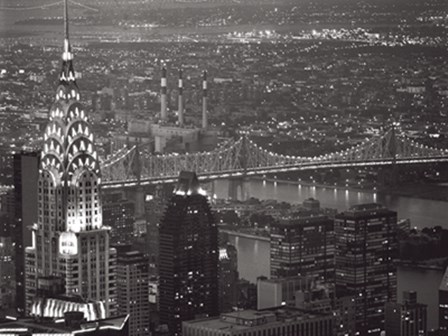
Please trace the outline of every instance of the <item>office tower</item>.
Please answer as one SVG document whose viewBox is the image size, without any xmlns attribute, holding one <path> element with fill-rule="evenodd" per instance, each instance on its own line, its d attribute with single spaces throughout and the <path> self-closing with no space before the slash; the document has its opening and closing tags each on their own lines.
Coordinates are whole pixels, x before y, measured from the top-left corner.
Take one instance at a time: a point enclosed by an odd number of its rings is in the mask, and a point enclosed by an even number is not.
<svg viewBox="0 0 448 336">
<path fill-rule="evenodd" d="M 25 247 L 32 245 L 32 236 L 30 228 L 37 222 L 38 181 L 39 169 L 39 152 L 26 152 L 22 151 L 15 154 L 13 158 L 13 173 L 15 200 L 15 225 L 14 229 L 15 253 L 15 264 L 16 268 L 15 272 L 16 282 L 16 300 L 17 312 L 21 315 L 25 314 Z"/>
<path fill-rule="evenodd" d="M 239 275 L 237 269 L 237 249 L 232 245 L 228 244 L 228 245 L 219 249 L 219 312 L 228 312 L 232 311 L 234 307 L 237 307 L 238 301 L 238 285 Z"/>
<path fill-rule="evenodd" d="M 355 303 L 356 301 L 354 296 L 349 295 L 347 296 L 340 296 L 335 299 L 334 304 L 334 311 L 336 319 L 337 335 L 351 336 L 354 335 L 360 335 L 356 330 L 356 312 L 357 308 Z"/>
<path fill-rule="evenodd" d="M 10 186 L 6 186 L 0 185 L 0 237 L 9 237 L 13 235 L 14 222 L 15 216 L 15 199 L 14 188 Z"/>
<path fill-rule="evenodd" d="M 336 254 L 336 293 L 338 297 L 349 296 L 355 296 L 356 316 L 356 331 L 363 335 L 379 335 L 381 330 L 384 330 L 384 307 L 386 302 L 396 300 L 396 292 L 397 284 L 395 260 L 398 250 L 398 245 L 396 237 L 397 217 L 396 212 L 389 210 L 378 204 L 366 204 L 355 206 L 335 216 Z"/>
<path fill-rule="evenodd" d="M 334 336 L 334 318 L 332 314 L 320 313 L 312 313 L 299 309 L 288 307 L 268 309 L 259 311 L 253 310 L 243 310 L 222 314 L 218 317 L 202 319 L 198 319 L 191 321 L 183 322 L 183 336 L 193 336 L 197 335 L 218 336 L 224 335 L 229 336 L 265 336 L 269 335 L 288 336 L 292 335 L 309 336 Z"/>
<path fill-rule="evenodd" d="M 151 277 L 158 277 L 159 273 L 158 267 L 159 263 L 159 226 L 164 214 L 164 207 L 170 199 L 173 192 L 173 186 L 165 185 L 157 185 L 152 193 L 145 196 L 145 213 L 147 225 L 147 231 L 146 238 L 150 263 L 150 268 L 149 272 Z"/>
<path fill-rule="evenodd" d="M 117 247 L 117 304 L 120 314 L 130 314 L 129 325 L 129 336 L 143 336 L 149 334 L 149 321 L 150 317 L 149 304 L 149 288 L 148 283 L 149 279 L 148 266 L 148 259 L 141 253 L 131 249 L 131 245 Z"/>
<path fill-rule="evenodd" d="M 296 276 L 311 276 L 323 281 L 332 282 L 334 278 L 334 224 L 332 219 L 322 215 L 281 219 L 271 225 L 270 243 L 271 247 L 271 278 L 278 278 Z"/>
<path fill-rule="evenodd" d="M 403 294 L 403 303 L 387 302 L 385 308 L 385 330 L 387 336 L 423 336 L 427 334 L 427 305 L 417 303 L 417 292 L 409 292 L 405 291 Z"/>
<path fill-rule="evenodd" d="M 88 119 L 80 100 L 80 94 L 75 78 L 73 63 L 73 57 L 68 34 L 67 0 L 65 0 L 65 36 L 62 60 L 62 68 L 60 72 L 55 101 L 49 110 L 49 121 L 44 134 L 44 145 L 39 166 L 38 183 L 38 214 L 37 221 L 33 226 L 32 246 L 26 248 L 26 308 L 28 313 L 38 308 L 38 289 L 39 279 L 61 279 L 64 286 L 64 296 L 69 297 L 80 297 L 87 302 L 97 302 L 101 308 L 100 317 L 111 316 L 116 308 L 115 275 L 115 250 L 109 247 L 109 229 L 103 227 L 100 188 L 101 176 L 98 157 Z"/>
<path fill-rule="evenodd" d="M 134 237 L 135 208 L 134 202 L 121 198 L 113 200 L 103 203 L 103 225 L 111 228 L 110 237 L 111 244 L 127 244 L 132 242 Z"/>
<path fill-rule="evenodd" d="M 439 329 L 444 332 L 448 332 L 448 266 L 447 269 L 446 269 L 439 288 Z"/>
<path fill-rule="evenodd" d="M 212 215 L 208 200 L 200 187 L 196 174 L 192 172 L 181 172 L 173 195 L 168 203 L 165 213 L 160 225 L 159 267 L 160 283 L 159 287 L 160 301 L 160 323 L 168 326 L 171 335 L 181 335 L 181 322 L 204 316 L 218 316 L 218 231 Z"/>
<path fill-rule="evenodd" d="M 12 239 L 8 235 L 8 237 L 0 235 L 0 311 L 10 309 L 13 307 L 15 292 L 14 259 L 13 261 L 14 253 L 14 249 Z"/>
</svg>

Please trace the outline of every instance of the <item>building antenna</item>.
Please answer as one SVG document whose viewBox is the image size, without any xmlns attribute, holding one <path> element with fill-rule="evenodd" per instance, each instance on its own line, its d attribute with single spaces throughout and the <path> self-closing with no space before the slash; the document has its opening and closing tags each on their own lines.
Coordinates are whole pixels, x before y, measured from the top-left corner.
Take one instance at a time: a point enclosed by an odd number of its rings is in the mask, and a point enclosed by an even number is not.
<svg viewBox="0 0 448 336">
<path fill-rule="evenodd" d="M 69 26 L 68 5 L 68 0 L 64 0 L 64 48 L 63 59 L 64 61 L 68 61 L 73 59 L 73 56 L 71 52 L 71 48 L 69 40 Z"/>
</svg>

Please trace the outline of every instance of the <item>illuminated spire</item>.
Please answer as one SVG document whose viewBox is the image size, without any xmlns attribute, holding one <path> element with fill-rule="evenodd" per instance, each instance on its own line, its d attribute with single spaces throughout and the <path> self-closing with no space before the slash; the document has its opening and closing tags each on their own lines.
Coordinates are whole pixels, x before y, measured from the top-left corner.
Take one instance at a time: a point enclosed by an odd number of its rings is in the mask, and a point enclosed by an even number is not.
<svg viewBox="0 0 448 336">
<path fill-rule="evenodd" d="M 69 36 L 69 27 L 68 4 L 68 0 L 64 0 L 64 48 L 62 56 L 63 63 L 62 64 L 62 68 L 60 73 L 59 80 L 60 84 L 73 83 L 76 87 L 75 78 L 75 72 L 73 66 L 73 56 L 70 43 Z"/>
<path fill-rule="evenodd" d="M 56 177 L 54 183 L 55 185 L 70 184 L 76 185 L 78 176 L 84 171 L 90 171 L 99 181 L 100 177 L 99 163 L 93 137 L 85 111 L 80 101 L 80 93 L 75 78 L 75 72 L 73 66 L 73 57 L 69 40 L 69 29 L 68 0 L 64 0 L 64 48 L 62 56 L 62 66 L 59 78 L 59 84 L 56 91 L 56 98 L 54 103 L 50 110 L 50 120 L 44 135 L 45 140 L 42 161 L 46 169 L 52 170 Z"/>
<path fill-rule="evenodd" d="M 64 0 L 64 26 L 65 30 L 64 45 L 64 50 L 62 58 L 65 61 L 69 61 L 73 59 L 73 55 L 71 52 L 71 48 L 69 40 L 69 26 L 68 5 L 68 0 Z"/>
</svg>

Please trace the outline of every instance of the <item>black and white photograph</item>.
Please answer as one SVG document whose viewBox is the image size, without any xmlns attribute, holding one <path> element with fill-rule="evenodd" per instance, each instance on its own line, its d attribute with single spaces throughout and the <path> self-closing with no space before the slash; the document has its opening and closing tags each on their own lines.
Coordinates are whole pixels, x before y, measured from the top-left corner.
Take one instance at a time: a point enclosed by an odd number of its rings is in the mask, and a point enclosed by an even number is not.
<svg viewBox="0 0 448 336">
<path fill-rule="evenodd" d="M 448 0 L 0 0 L 0 336 L 448 336 Z"/>
</svg>

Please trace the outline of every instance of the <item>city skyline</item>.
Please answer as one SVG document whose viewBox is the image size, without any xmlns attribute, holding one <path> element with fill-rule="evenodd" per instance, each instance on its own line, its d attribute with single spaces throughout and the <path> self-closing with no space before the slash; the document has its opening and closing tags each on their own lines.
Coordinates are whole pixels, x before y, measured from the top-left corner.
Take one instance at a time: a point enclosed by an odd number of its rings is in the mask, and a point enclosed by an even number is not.
<svg viewBox="0 0 448 336">
<path fill-rule="evenodd" d="M 288 0 L 244 1 L 212 0 L 195 1 L 79 2 L 67 0 L 14 3 L 7 0 L 1 3 L 0 56 L 0 333 L 31 334 L 39 330 L 53 334 L 188 336 L 203 334 L 236 336 L 295 335 L 335 336 L 394 335 L 444 335 L 445 305 L 448 229 L 445 222 L 448 146 L 446 53 L 448 21 L 448 8 L 440 1 L 415 3 L 375 1 L 356 3 L 348 1 L 297 2 Z"/>
</svg>

